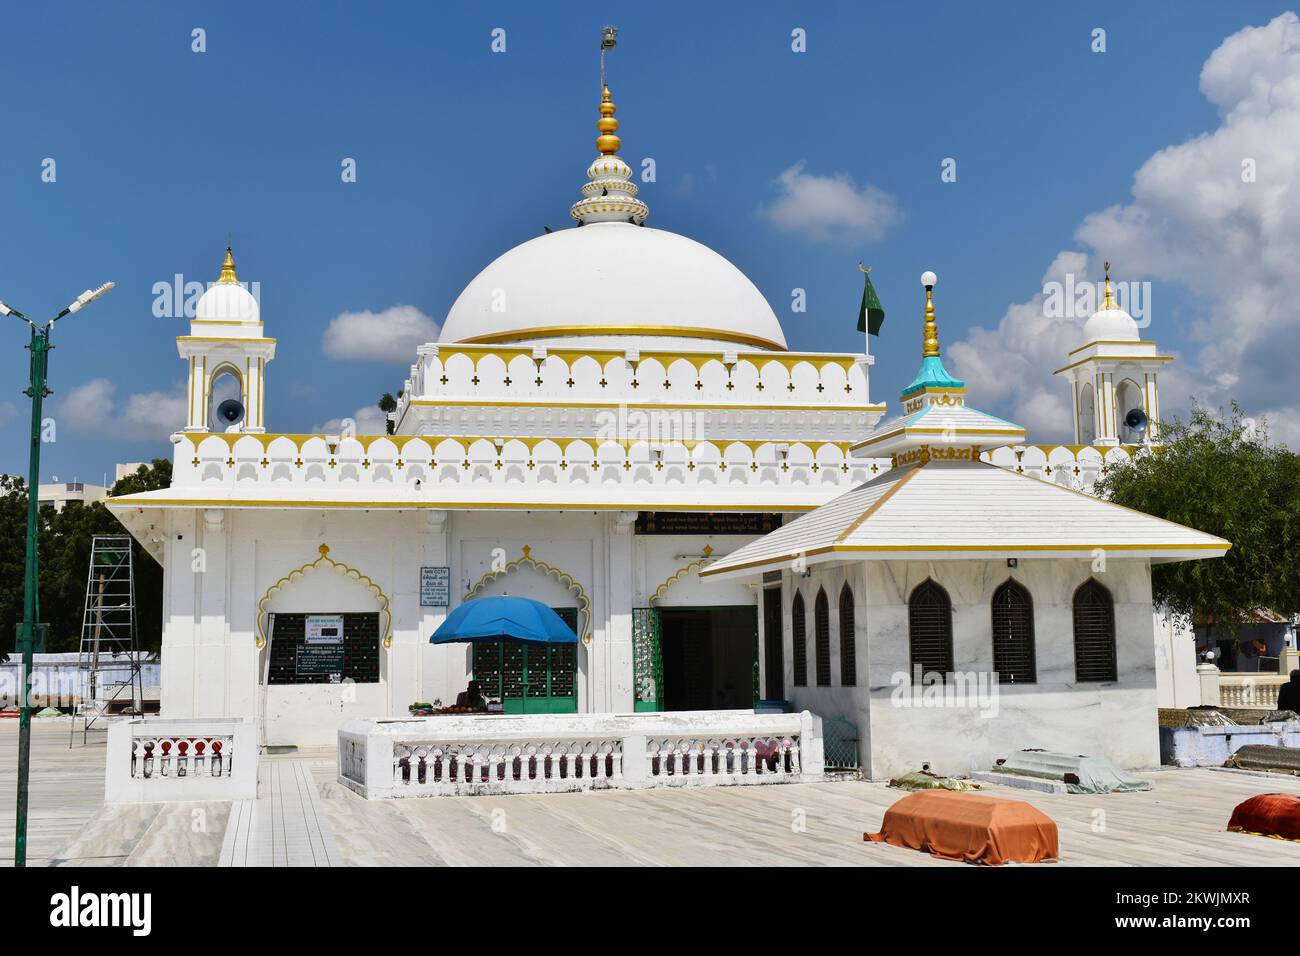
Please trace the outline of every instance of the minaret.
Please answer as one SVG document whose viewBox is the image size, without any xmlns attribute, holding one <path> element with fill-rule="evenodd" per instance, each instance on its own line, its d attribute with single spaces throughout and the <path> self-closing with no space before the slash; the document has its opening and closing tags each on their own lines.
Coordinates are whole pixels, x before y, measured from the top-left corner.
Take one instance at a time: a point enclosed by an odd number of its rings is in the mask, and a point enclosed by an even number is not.
<svg viewBox="0 0 1300 956">
<path fill-rule="evenodd" d="M 636 198 L 638 187 L 632 181 L 632 170 L 617 154 L 622 142 L 616 133 L 619 123 L 615 116 L 616 108 L 605 80 L 604 58 L 607 51 L 613 49 L 617 35 L 617 28 L 605 27 L 602 37 L 600 118 L 596 124 L 600 133 L 595 142 L 599 154 L 587 170 L 588 182 L 581 187 L 584 198 L 571 205 L 570 216 L 581 225 L 600 222 L 615 222 L 641 225 L 649 214 L 648 206 Z"/>
<path fill-rule="evenodd" d="M 1054 373 L 1065 377 L 1071 386 L 1074 423 L 1074 444 L 1104 447 L 1153 445 L 1158 442 L 1159 428 L 1158 372 L 1172 357 L 1159 354 L 1156 342 L 1142 340 L 1135 320 L 1118 302 L 1109 277 L 1110 262 L 1106 262 L 1101 306 L 1083 326 L 1083 343 L 1068 354 L 1069 363 Z"/>
<path fill-rule="evenodd" d="M 264 336 L 257 298 L 238 280 L 232 249 L 228 243 L 218 279 L 199 297 L 188 335 L 177 336 L 178 353 L 189 365 L 188 409 L 185 430 L 189 432 L 227 431 L 264 432 L 266 364 L 274 358 L 276 341 Z"/>
</svg>

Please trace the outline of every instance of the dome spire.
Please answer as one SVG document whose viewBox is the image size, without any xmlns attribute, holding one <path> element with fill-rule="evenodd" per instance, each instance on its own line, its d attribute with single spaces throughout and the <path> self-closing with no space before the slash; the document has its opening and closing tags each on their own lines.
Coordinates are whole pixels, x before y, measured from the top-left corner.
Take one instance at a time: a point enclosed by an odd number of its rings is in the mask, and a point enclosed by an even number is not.
<svg viewBox="0 0 1300 956">
<path fill-rule="evenodd" d="M 603 89 L 600 107 L 601 119 L 596 123 L 601 134 L 596 140 L 596 146 L 601 155 L 612 155 L 616 154 L 621 144 L 621 140 L 616 134 L 619 124 L 614 115 L 617 107 L 612 103 L 610 89 L 606 85 Z"/>
<path fill-rule="evenodd" d="M 925 301 L 923 327 L 923 358 L 940 356 L 940 349 L 932 294 L 937 278 L 933 272 L 925 272 L 922 277 L 922 282 L 925 289 Z"/>
<path fill-rule="evenodd" d="M 1111 263 L 1107 260 L 1104 264 L 1104 284 L 1103 301 L 1101 307 L 1102 310 L 1113 309 L 1119 308 L 1113 294 L 1109 274 Z"/>
<path fill-rule="evenodd" d="M 926 291 L 923 325 L 923 352 L 921 368 L 912 383 L 903 390 L 902 398 L 905 403 L 914 393 L 935 389 L 944 391 L 965 390 L 964 382 L 953 377 L 947 372 L 942 363 L 933 301 L 933 289 L 937 282 L 937 277 L 933 271 L 927 271 L 921 275 L 921 282 Z"/>
<path fill-rule="evenodd" d="M 606 81 L 605 55 L 617 45 L 617 27 L 607 26 L 602 31 L 600 65 L 601 101 L 599 107 L 601 116 L 596 125 L 600 133 L 595 142 L 599 154 L 587 170 L 588 182 L 582 188 L 583 198 L 571 206 L 570 216 L 581 225 L 598 222 L 620 222 L 641 225 L 650 212 L 645 203 L 635 198 L 639 188 L 632 181 L 632 170 L 617 154 L 622 142 L 616 134 L 620 122 L 615 118 L 616 108 Z"/>
<path fill-rule="evenodd" d="M 225 257 L 217 283 L 232 284 L 238 284 L 239 281 L 237 277 L 230 242 L 228 241 Z"/>
</svg>

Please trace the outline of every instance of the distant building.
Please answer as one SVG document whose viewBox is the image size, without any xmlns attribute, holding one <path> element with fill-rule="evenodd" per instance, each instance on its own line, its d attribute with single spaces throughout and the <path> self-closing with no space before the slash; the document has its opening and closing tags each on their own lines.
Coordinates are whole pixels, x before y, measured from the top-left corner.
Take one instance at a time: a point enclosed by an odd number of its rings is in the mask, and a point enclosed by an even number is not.
<svg viewBox="0 0 1300 956">
<path fill-rule="evenodd" d="M 128 462 L 117 464 L 115 468 L 115 482 L 121 480 L 126 477 L 134 475 L 141 467 L 148 467 L 148 463 L 144 462 Z"/>
<path fill-rule="evenodd" d="M 38 488 L 38 497 L 40 506 L 52 505 L 59 512 L 70 502 L 88 504 L 104 500 L 108 491 L 105 487 L 76 481 L 40 484 Z"/>
</svg>

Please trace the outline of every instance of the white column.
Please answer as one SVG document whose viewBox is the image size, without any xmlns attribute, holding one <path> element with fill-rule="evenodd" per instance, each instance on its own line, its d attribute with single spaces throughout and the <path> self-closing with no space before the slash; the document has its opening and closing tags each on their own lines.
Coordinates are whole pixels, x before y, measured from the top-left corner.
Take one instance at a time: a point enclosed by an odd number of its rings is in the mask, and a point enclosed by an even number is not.
<svg viewBox="0 0 1300 956">
<path fill-rule="evenodd" d="M 603 692 L 589 703 L 589 710 L 608 712 L 632 712 L 634 704 L 632 639 L 632 607 L 635 587 L 633 566 L 635 538 L 633 528 L 637 512 L 617 512 L 609 521 L 606 535 L 608 587 L 606 593 L 607 621 L 604 646 L 597 651 L 603 658 L 606 679 L 603 683 Z"/>
<path fill-rule="evenodd" d="M 227 646 L 229 631 L 227 597 L 229 591 L 228 570 L 229 518 L 223 509 L 207 509 L 202 512 L 200 546 L 202 550 L 200 569 L 195 574 L 198 617 L 194 663 L 194 715 L 204 717 L 226 717 L 227 683 L 229 679 Z"/>
<path fill-rule="evenodd" d="M 446 618 L 450 607 L 421 607 L 419 608 L 418 661 L 420 680 L 418 699 L 426 701 L 440 700 L 446 705 L 454 704 L 457 693 L 464 689 L 468 679 L 465 647 L 461 645 L 432 646 L 428 640 Z M 425 529 L 420 538 L 420 565 L 430 567 L 451 567 L 450 544 L 451 517 L 448 511 L 436 510 L 424 514 Z M 454 605 L 461 595 L 457 594 L 458 569 L 452 569 L 450 599 Z"/>
</svg>

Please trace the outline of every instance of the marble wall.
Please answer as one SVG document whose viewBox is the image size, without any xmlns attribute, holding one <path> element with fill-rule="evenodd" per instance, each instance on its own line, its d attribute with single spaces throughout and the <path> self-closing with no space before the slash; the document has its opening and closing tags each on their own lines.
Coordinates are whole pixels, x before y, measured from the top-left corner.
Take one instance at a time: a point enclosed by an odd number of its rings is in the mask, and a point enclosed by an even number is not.
<svg viewBox="0 0 1300 956">
<path fill-rule="evenodd" d="M 787 695 L 799 709 L 807 708 L 825 718 L 842 714 L 859 724 L 864 770 L 873 778 L 885 778 L 930 764 L 935 771 L 957 773 L 986 768 L 1012 750 L 1033 747 L 1109 757 L 1122 768 L 1158 765 L 1156 677 L 1149 565 L 1145 560 L 1112 560 L 1098 573 L 1088 561 L 1022 560 L 1014 571 L 1003 561 L 959 560 L 955 561 L 873 562 L 811 567 L 806 575 L 787 573 L 784 585 Z M 818 589 L 825 586 L 832 603 L 832 655 L 836 658 L 838 642 L 834 599 L 846 579 L 854 590 L 858 633 L 858 687 L 841 687 L 837 657 L 832 667 L 832 687 L 794 687 L 789 609 L 795 588 L 803 592 L 808 614 L 808 683 L 815 685 L 813 606 Z M 950 694 L 940 699 L 938 690 L 910 689 L 907 595 L 929 577 L 946 588 L 953 607 L 954 680 Z M 1091 575 L 1109 588 L 1114 599 L 1119 681 L 1083 684 L 1075 681 L 1072 612 L 1073 591 Z M 991 596 L 1011 576 L 1025 586 L 1033 597 L 1037 680 L 1034 684 L 1002 685 L 993 681 Z"/>
</svg>

